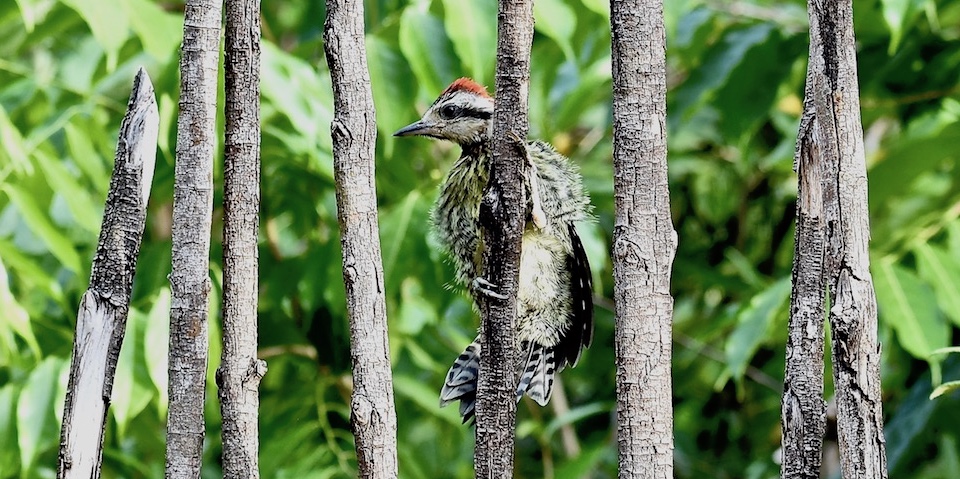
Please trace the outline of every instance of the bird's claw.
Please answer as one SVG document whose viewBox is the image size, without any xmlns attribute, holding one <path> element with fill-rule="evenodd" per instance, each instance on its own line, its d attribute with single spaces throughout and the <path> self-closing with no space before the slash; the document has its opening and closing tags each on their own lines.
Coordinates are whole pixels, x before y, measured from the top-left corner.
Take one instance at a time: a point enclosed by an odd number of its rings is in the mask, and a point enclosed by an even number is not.
<svg viewBox="0 0 960 479">
<path fill-rule="evenodd" d="M 507 296 L 496 291 L 500 287 L 480 276 L 473 278 L 472 285 L 472 289 L 476 292 L 488 297 L 494 298 L 502 300 L 506 300 Z"/>
</svg>

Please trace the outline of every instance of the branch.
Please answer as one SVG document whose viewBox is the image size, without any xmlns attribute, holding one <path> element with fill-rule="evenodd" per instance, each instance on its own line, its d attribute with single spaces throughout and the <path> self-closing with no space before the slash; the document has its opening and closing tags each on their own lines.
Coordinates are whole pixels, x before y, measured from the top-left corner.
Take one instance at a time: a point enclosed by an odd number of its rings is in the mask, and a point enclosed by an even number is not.
<svg viewBox="0 0 960 479">
<path fill-rule="evenodd" d="M 333 143 L 335 181 L 343 260 L 343 269 L 350 326 L 354 389 L 351 398 L 351 412 L 360 478 L 397 478 L 396 421 L 389 349 L 376 195 L 374 180 L 374 157 L 376 138 L 375 114 L 365 50 L 363 4 L 358 0 L 326 0 L 327 15 L 324 27 L 324 47 L 333 85 L 335 115 L 331 127 Z"/>
<path fill-rule="evenodd" d="M 58 465 L 58 478 L 99 478 L 106 418 L 119 354 L 124 335 L 133 281 L 145 224 L 147 203 L 149 198 L 155 163 L 159 123 L 159 116 L 153 86 L 146 72 L 141 67 L 136 75 L 126 113 L 121 125 L 113 172 L 97 248 L 92 267 L 90 285 L 82 297 L 79 311 L 61 432 Z"/>
<path fill-rule="evenodd" d="M 666 85 L 665 38 L 662 0 L 625 0 L 611 2 L 613 83 L 615 229 L 613 239 L 614 293 L 616 316 L 617 401 L 619 468 L 619 478 L 667 479 L 673 477 L 673 421 L 671 369 L 673 299 L 670 294 L 670 281 L 677 240 L 670 213 L 667 168 L 666 125 Z"/>
<path fill-rule="evenodd" d="M 806 107 L 800 135 L 802 151 L 810 153 L 809 162 L 820 170 L 825 228 L 822 278 L 829 290 L 834 379 L 837 398 L 839 439 L 842 475 L 847 479 L 887 478 L 879 371 L 880 352 L 877 337 L 877 315 L 875 295 L 869 268 L 869 223 L 865 159 L 860 109 L 853 22 L 852 0 L 832 1 L 810 0 L 807 7 L 810 20 L 810 53 L 805 103 Z M 800 168 L 808 159 L 801 156 Z"/>
<path fill-rule="evenodd" d="M 225 4 L 226 15 L 225 75 L 226 119 L 224 180 L 223 295 L 223 345 L 220 366 L 216 374 L 222 417 L 222 460 L 224 477 L 259 479 L 258 460 L 259 439 L 258 434 L 259 384 L 266 371 L 266 363 L 257 358 L 258 233 L 260 197 L 260 120 L 259 116 L 260 20 L 259 0 L 227 0 Z"/>
<path fill-rule="evenodd" d="M 522 143 L 528 132 L 528 96 L 531 50 L 533 34 L 533 4 L 531 0 L 500 0 L 499 5 L 495 106 L 491 150 L 491 175 L 481 204 L 480 219 L 483 225 L 484 263 L 483 276 L 499 286 L 504 299 L 488 298 L 481 302 L 481 347 L 484 356 L 480 364 L 476 411 L 477 423 L 474 459 L 476 478 L 495 478 L 512 477 L 516 418 L 516 306 L 522 231 L 524 224 L 523 209 L 525 202 L 522 180 L 525 149 Z"/>
<path fill-rule="evenodd" d="M 222 3 L 214 0 L 188 0 L 185 6 L 184 33 L 180 66 L 181 81 L 176 152 L 172 237 L 172 271 L 170 275 L 172 298 L 170 318 L 169 379 L 169 404 L 167 425 L 166 477 L 200 477 L 204 432 L 204 401 L 208 350 L 209 264 L 213 193 L 213 158 L 216 145 L 216 110 Z"/>
<path fill-rule="evenodd" d="M 826 407 L 824 401 L 824 327 L 825 309 L 824 300 L 825 286 L 824 277 L 825 227 L 822 165 L 817 156 L 819 149 L 809 129 L 802 128 L 798 138 L 795 162 L 799 178 L 797 204 L 797 220 L 792 281 L 793 286 L 789 319 L 784 386 L 781 403 L 782 449 L 781 479 L 818 479 L 820 475 L 823 440 L 826 427 Z M 812 119 L 812 111 L 806 110 L 802 124 L 807 125 Z M 812 77 L 808 75 L 808 90 L 812 85 Z"/>
</svg>

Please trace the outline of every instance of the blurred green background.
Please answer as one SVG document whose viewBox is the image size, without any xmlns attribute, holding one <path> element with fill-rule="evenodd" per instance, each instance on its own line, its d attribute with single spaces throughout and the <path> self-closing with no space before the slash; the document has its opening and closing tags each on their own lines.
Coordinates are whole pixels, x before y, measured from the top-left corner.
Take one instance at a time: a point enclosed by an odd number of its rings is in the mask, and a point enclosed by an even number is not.
<svg viewBox="0 0 960 479">
<path fill-rule="evenodd" d="M 147 226 L 106 434 L 103 477 L 161 477 L 164 463 L 171 212 L 178 89 L 178 60 L 183 6 L 180 0 L 19 0 L 0 2 L 0 363 L 0 478 L 54 478 L 60 416 L 78 301 L 87 284 L 119 127 L 135 68 L 144 64 L 156 85 L 161 117 L 159 151 Z M 792 162 L 807 57 L 806 12 L 802 1 L 672 0 L 665 2 L 668 46 L 669 159 L 673 217 L 680 238 L 673 283 L 676 300 L 674 342 L 676 478 L 778 478 L 779 409 L 790 286 L 796 182 Z M 960 0 L 854 0 L 873 239 L 871 251 L 880 310 L 884 410 L 891 477 L 960 478 L 960 393 L 927 399 L 934 385 L 960 378 L 960 361 L 930 352 L 951 344 L 960 321 L 960 64 Z M 351 383 L 329 135 L 332 101 L 321 41 L 324 6 L 316 0 L 263 1 L 262 116 L 263 201 L 261 234 L 260 355 L 270 364 L 261 392 L 261 470 L 264 478 L 343 478 L 357 475 L 347 409 Z M 373 0 L 366 2 L 367 47 L 379 129 L 377 182 L 398 423 L 400 474 L 403 478 L 472 477 L 473 431 L 459 424 L 455 408 L 438 409 L 438 390 L 447 367 L 474 335 L 477 320 L 465 295 L 445 287 L 454 275 L 428 234 L 427 216 L 439 181 L 459 152 L 454 146 L 421 139 L 397 141 L 388 134 L 415 119 L 447 83 L 466 74 L 493 88 L 496 4 L 494 0 Z M 616 477 L 612 285 L 609 247 L 613 221 L 608 3 L 603 0 L 535 0 L 536 28 L 530 89 L 531 135 L 551 142 L 581 166 L 599 221 L 580 229 L 593 265 L 597 298 L 596 340 L 577 367 L 562 374 L 563 395 L 542 409 L 525 400 L 518 410 L 517 478 Z M 219 363 L 222 167 L 218 154 L 212 260 L 211 373 Z M 208 383 L 204 478 L 220 477 L 220 418 L 212 376 Z"/>
</svg>

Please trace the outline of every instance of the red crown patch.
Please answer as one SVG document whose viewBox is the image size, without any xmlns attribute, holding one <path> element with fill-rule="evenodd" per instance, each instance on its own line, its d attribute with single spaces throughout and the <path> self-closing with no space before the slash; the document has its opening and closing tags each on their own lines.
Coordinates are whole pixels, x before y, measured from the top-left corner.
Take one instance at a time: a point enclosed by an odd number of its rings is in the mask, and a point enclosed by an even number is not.
<svg viewBox="0 0 960 479">
<path fill-rule="evenodd" d="M 441 96 L 458 91 L 465 91 L 474 93 L 489 98 L 490 96 L 485 87 L 466 77 L 462 77 L 451 83 L 444 91 Z"/>
</svg>

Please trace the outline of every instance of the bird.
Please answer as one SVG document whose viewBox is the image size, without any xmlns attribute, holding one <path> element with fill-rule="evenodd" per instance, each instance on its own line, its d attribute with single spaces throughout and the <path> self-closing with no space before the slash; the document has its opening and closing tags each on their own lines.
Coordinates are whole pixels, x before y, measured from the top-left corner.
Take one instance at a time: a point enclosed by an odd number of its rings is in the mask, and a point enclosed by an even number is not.
<svg viewBox="0 0 960 479">
<path fill-rule="evenodd" d="M 518 402 L 524 394 L 543 407 L 551 397 L 556 374 L 566 367 L 576 365 L 583 350 L 591 345 L 593 334 L 592 276 L 588 258 L 574 223 L 592 220 L 592 206 L 577 166 L 545 141 L 525 141 L 526 165 L 523 181 L 527 199 L 517 289 L 516 355 L 518 359 L 516 397 Z M 468 290 L 477 305 L 484 295 L 500 297 L 496 285 L 483 275 L 483 248 L 480 203 L 490 176 L 491 164 L 490 143 L 495 100 L 485 88 L 470 78 L 460 78 L 451 83 L 417 121 L 394 132 L 396 137 L 419 136 L 452 142 L 461 146 L 461 155 L 446 175 L 431 213 L 432 233 L 455 267 L 456 282 Z M 474 417 L 481 350 L 478 336 L 457 358 L 445 377 L 440 396 L 441 408 L 459 399 L 459 411 L 465 424 Z"/>
</svg>

